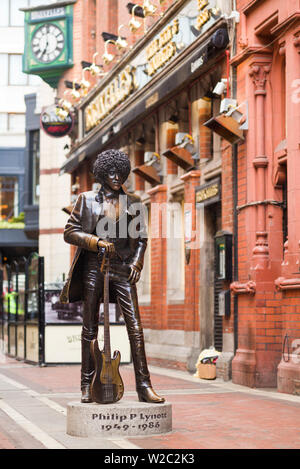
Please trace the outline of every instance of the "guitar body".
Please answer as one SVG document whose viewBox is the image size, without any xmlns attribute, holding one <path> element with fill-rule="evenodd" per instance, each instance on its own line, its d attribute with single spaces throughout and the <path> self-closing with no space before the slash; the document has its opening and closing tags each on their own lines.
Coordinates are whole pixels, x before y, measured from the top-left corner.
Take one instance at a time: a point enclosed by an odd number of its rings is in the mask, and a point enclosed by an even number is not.
<svg viewBox="0 0 300 469">
<path fill-rule="evenodd" d="M 99 340 L 95 339 L 91 341 L 91 354 L 93 358 L 95 366 L 95 373 L 94 373 L 91 385 L 91 394 L 93 402 L 101 404 L 115 403 L 122 398 L 124 391 L 124 385 L 119 370 L 121 356 L 119 351 L 115 351 L 113 358 L 107 359 L 104 352 L 99 350 L 98 341 Z"/>
</svg>

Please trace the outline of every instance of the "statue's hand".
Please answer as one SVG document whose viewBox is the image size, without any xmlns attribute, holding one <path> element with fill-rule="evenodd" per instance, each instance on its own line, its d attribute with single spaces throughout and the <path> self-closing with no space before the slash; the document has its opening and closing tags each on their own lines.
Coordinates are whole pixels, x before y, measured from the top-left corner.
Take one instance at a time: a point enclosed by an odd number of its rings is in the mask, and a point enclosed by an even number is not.
<svg viewBox="0 0 300 469">
<path fill-rule="evenodd" d="M 102 248 L 106 250 L 104 251 L 107 253 L 114 253 L 115 251 L 115 247 L 113 243 L 106 241 L 102 240 L 98 240 L 98 244 L 97 242 L 98 248 Z"/>
<path fill-rule="evenodd" d="M 97 244 L 98 248 L 98 260 L 100 265 L 100 269 L 103 274 L 103 275 L 107 272 L 108 266 L 109 257 L 115 252 L 115 249 L 114 244 L 107 241 L 101 240 L 99 239 Z"/>
<path fill-rule="evenodd" d="M 132 285 L 138 282 L 139 281 L 141 272 L 140 271 L 136 266 L 132 265 L 130 267 L 131 270 L 128 279 L 130 283 Z"/>
</svg>

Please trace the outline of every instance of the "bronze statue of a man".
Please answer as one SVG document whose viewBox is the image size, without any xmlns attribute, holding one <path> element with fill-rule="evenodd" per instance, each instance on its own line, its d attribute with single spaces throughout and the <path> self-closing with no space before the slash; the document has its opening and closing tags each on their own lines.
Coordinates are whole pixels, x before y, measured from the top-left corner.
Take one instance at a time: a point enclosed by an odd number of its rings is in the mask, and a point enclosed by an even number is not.
<svg viewBox="0 0 300 469">
<path fill-rule="evenodd" d="M 130 161 L 126 154 L 117 150 L 108 150 L 99 154 L 94 164 L 93 170 L 96 181 L 102 185 L 97 195 L 92 191 L 84 192 L 79 195 L 64 231 L 65 242 L 78 246 L 73 260 L 68 278 L 61 294 L 61 302 L 73 302 L 83 300 L 84 304 L 82 339 L 81 387 L 82 393 L 81 402 L 91 402 L 91 383 L 94 371 L 94 365 L 90 350 L 90 342 L 98 336 L 99 307 L 103 297 L 104 276 L 100 269 L 97 254 L 99 249 L 104 249 L 110 258 L 109 273 L 109 283 L 110 297 L 119 304 L 127 327 L 134 367 L 137 393 L 140 401 L 155 403 L 163 403 L 164 399 L 156 394 L 152 387 L 145 352 L 143 331 L 139 312 L 136 283 L 139 279 L 143 265 L 144 255 L 147 245 L 147 234 L 140 200 L 138 196 L 125 192 L 122 186 L 130 174 Z"/>
</svg>

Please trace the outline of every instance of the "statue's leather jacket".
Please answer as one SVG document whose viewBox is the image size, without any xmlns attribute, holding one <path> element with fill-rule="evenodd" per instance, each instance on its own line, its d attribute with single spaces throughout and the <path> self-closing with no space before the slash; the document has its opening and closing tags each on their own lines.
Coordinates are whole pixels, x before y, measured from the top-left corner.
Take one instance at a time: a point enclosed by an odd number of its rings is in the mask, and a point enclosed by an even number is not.
<svg viewBox="0 0 300 469">
<path fill-rule="evenodd" d="M 97 244 L 99 239 L 105 239 L 96 232 L 99 222 L 104 217 L 104 210 L 101 196 L 93 191 L 82 192 L 78 197 L 64 231 L 64 238 L 65 242 L 78 246 L 70 269 L 68 277 L 60 296 L 60 302 L 65 303 L 79 301 L 83 299 L 83 285 L 82 276 L 83 272 L 84 252 L 89 251 L 97 253 L 98 249 Z M 123 226 L 122 233 L 122 237 L 119 237 L 119 226 L 117 226 L 116 237 L 111 237 L 107 240 L 114 243 L 116 254 L 116 260 L 111 260 L 117 270 L 119 265 L 120 275 L 126 266 L 135 265 L 140 271 L 143 266 L 144 254 L 147 244 L 147 234 L 144 213 L 140 198 L 136 195 L 127 193 L 122 190 L 121 194 L 126 202 L 126 207 L 116 223 Z M 125 237 L 124 235 L 124 221 L 127 227 Z M 132 227 L 138 229 L 132 231 Z"/>
</svg>

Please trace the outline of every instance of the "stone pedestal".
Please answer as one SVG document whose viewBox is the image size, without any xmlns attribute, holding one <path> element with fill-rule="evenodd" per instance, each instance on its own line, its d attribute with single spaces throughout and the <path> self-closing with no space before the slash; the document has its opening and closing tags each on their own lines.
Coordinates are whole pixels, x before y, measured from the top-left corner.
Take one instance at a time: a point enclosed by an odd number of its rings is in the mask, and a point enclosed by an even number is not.
<svg viewBox="0 0 300 469">
<path fill-rule="evenodd" d="M 166 433 L 172 431 L 172 407 L 170 403 L 156 404 L 142 403 L 142 402 L 122 400 L 114 404 L 103 405 L 94 403 L 89 404 L 76 402 L 70 402 L 67 407 L 67 434 L 72 436 L 85 437 L 93 436 L 94 437 L 122 437 L 152 435 Z"/>
</svg>

